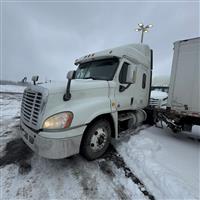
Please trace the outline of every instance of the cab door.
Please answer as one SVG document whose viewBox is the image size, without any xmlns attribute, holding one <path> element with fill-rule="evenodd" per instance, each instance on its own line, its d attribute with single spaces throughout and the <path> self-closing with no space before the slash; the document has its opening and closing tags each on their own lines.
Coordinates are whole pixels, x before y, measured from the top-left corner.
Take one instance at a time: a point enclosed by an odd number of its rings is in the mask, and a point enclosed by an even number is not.
<svg viewBox="0 0 200 200">
<path fill-rule="evenodd" d="M 124 58 L 123 58 L 119 67 L 119 70 L 117 74 L 116 75 L 116 81 L 117 85 L 115 93 L 115 97 L 118 111 L 123 110 L 130 110 L 135 108 L 134 101 L 135 103 L 135 85 L 137 73 L 137 68 L 135 64 Z M 133 69 L 131 73 L 132 73 L 133 83 L 126 83 L 126 78 L 128 71 L 128 66 L 132 68 Z"/>
<path fill-rule="evenodd" d="M 138 64 L 137 67 L 137 80 L 135 84 L 135 89 L 136 87 L 135 94 L 135 106 L 138 108 L 143 108 L 147 106 L 148 104 L 149 97 L 150 83 L 150 72 L 148 68 L 141 64 Z"/>
</svg>

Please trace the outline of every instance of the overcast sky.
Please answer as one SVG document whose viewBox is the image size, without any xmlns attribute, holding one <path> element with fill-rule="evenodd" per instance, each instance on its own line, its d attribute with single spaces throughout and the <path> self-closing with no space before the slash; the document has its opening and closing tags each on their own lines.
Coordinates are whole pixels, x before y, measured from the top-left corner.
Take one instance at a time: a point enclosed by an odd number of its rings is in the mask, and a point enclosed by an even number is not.
<svg viewBox="0 0 200 200">
<path fill-rule="evenodd" d="M 82 2 L 67 2 L 23 1 L 18 2 L 6 0 L 1 3 L 1 46 L 2 50 L 1 63 L 1 79 L 14 80 L 20 80 L 26 75 L 30 81 L 32 75 L 39 75 L 41 80 L 47 79 L 56 80 L 65 80 L 67 70 L 75 69 L 74 60 L 86 54 L 98 51 L 105 49 L 130 43 L 138 43 L 140 40 L 140 33 L 135 32 L 138 23 L 142 22 L 146 24 L 150 23 L 155 26 L 144 37 L 144 43 L 148 44 L 154 51 L 154 76 L 170 74 L 173 51 L 173 41 L 190 38 L 199 37 L 199 2 L 155 2 Z"/>
</svg>

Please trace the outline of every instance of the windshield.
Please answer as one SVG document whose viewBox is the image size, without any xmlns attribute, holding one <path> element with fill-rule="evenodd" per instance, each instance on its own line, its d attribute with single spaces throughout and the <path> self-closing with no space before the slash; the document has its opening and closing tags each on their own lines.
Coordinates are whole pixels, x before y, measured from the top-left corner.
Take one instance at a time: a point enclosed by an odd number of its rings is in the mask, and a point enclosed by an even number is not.
<svg viewBox="0 0 200 200">
<path fill-rule="evenodd" d="M 116 70 L 118 66 L 118 62 L 119 62 L 117 58 L 110 58 L 112 59 L 108 59 L 93 61 L 85 63 L 79 65 L 78 69 L 77 69 L 75 78 L 78 79 L 85 79 L 104 80 L 112 80 L 114 76 Z"/>
</svg>

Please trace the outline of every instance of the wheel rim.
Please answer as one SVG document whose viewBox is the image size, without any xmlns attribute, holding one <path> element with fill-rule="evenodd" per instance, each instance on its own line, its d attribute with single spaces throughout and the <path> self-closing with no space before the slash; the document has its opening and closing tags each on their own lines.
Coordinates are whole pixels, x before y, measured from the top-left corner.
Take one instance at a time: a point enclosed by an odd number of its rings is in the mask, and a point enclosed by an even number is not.
<svg viewBox="0 0 200 200">
<path fill-rule="evenodd" d="M 104 145 L 105 147 L 106 142 L 108 135 L 107 137 L 107 132 L 106 130 L 102 128 L 98 128 L 94 133 L 91 138 L 90 146 L 93 151 L 98 151 L 102 149 L 103 149 Z"/>
</svg>

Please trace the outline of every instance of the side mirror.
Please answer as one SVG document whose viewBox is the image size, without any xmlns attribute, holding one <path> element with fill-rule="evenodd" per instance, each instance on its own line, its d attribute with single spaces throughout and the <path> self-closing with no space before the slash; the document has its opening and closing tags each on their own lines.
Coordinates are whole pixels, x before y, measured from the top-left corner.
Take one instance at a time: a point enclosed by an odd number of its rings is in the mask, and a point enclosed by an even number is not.
<svg viewBox="0 0 200 200">
<path fill-rule="evenodd" d="M 75 72 L 77 71 L 69 71 L 67 74 L 67 79 L 71 80 L 74 79 L 75 75 Z"/>
<path fill-rule="evenodd" d="M 127 72 L 126 81 L 127 84 L 131 84 L 135 83 L 136 73 L 136 72 L 133 66 L 128 66 Z"/>
<path fill-rule="evenodd" d="M 32 80 L 34 84 L 35 85 L 39 78 L 39 76 L 32 76 Z"/>
<path fill-rule="evenodd" d="M 63 97 L 63 100 L 66 101 L 70 100 L 71 99 L 71 95 L 70 90 L 71 80 L 75 78 L 75 75 L 76 71 L 70 71 L 67 73 L 67 77 L 68 81 L 66 91 Z"/>
</svg>

